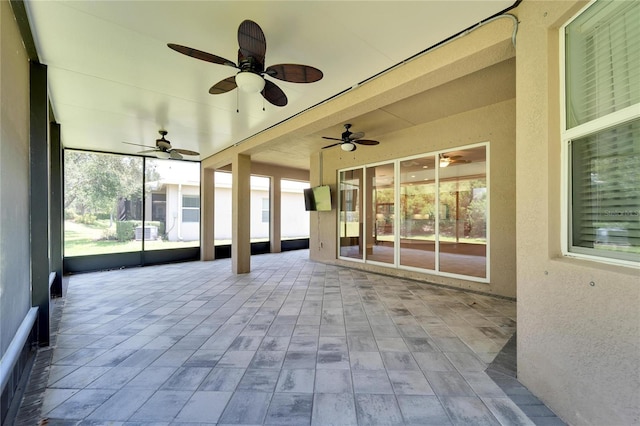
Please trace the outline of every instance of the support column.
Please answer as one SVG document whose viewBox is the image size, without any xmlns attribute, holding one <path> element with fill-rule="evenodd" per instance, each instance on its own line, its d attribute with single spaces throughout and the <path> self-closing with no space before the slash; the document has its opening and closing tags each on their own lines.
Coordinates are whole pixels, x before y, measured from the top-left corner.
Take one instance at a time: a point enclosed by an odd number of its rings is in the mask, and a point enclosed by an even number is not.
<svg viewBox="0 0 640 426">
<path fill-rule="evenodd" d="M 38 342 L 40 346 L 48 346 L 50 341 L 50 330 L 49 253 L 49 173 L 48 140 L 49 121 L 47 87 L 47 66 L 32 62 L 30 66 L 30 210 L 32 304 L 39 307 L 38 316 Z"/>
<path fill-rule="evenodd" d="M 250 200 L 251 196 L 250 187 L 251 161 L 250 156 L 239 154 L 232 160 L 232 244 L 231 248 L 232 266 L 233 273 L 240 274 L 250 272 L 251 251 L 250 240 L 250 214 L 251 204 Z"/>
<path fill-rule="evenodd" d="M 281 178 L 278 176 L 272 176 L 270 180 L 270 253 L 281 253 Z"/>
<path fill-rule="evenodd" d="M 50 210 L 49 218 L 50 234 L 50 270 L 56 274 L 55 278 L 51 286 L 51 296 L 62 297 L 63 255 L 63 213 L 64 209 L 63 192 L 63 166 L 62 149 L 60 135 L 60 124 L 51 121 L 50 126 Z"/>
<path fill-rule="evenodd" d="M 215 204 L 215 169 L 201 168 L 200 196 L 201 198 L 201 230 L 200 234 L 201 260 L 215 260 L 214 234 Z"/>
</svg>

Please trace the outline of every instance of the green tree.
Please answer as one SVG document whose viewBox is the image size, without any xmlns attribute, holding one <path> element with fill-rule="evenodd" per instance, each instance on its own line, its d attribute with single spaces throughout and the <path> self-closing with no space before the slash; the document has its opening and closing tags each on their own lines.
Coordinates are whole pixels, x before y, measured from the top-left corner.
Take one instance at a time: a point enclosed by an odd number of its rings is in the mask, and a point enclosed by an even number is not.
<svg viewBox="0 0 640 426">
<path fill-rule="evenodd" d="M 103 214 L 112 217 L 116 212 L 119 199 L 140 200 L 142 192 L 142 173 L 143 163 L 142 158 L 118 155 L 102 154 L 66 150 L 65 155 L 64 178 L 65 186 L 65 209 L 71 209 L 76 215 L 95 214 Z M 149 178 L 157 178 L 156 170 L 150 169 L 147 174 Z"/>
</svg>

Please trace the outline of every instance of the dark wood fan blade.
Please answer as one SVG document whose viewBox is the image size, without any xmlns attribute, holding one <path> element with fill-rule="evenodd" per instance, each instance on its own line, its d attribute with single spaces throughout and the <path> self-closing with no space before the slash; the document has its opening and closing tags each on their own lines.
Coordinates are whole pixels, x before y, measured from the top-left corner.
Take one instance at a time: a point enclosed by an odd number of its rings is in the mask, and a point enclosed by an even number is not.
<svg viewBox="0 0 640 426">
<path fill-rule="evenodd" d="M 239 56 L 246 58 L 252 57 L 264 67 L 266 48 L 266 40 L 262 30 L 258 24 L 250 20 L 245 20 L 240 25 L 238 29 L 238 43 L 240 47 Z"/>
<path fill-rule="evenodd" d="M 323 147 L 322 149 L 324 149 L 340 145 L 343 143 L 341 142 L 337 142 L 339 143 L 336 143 L 329 145 Z"/>
<path fill-rule="evenodd" d="M 123 141 L 122 143 L 131 145 L 136 146 L 144 147 L 149 148 L 154 148 L 156 147 L 145 145 L 132 143 L 126 142 Z"/>
<path fill-rule="evenodd" d="M 343 140 L 339 138 L 328 137 L 325 137 L 323 136 L 322 138 L 330 140 L 334 140 L 341 141 Z"/>
<path fill-rule="evenodd" d="M 213 63 L 230 66 L 235 68 L 239 68 L 235 63 L 229 60 L 209 53 L 192 48 L 184 46 L 171 43 L 168 43 L 168 47 L 178 52 L 194 58 Z"/>
<path fill-rule="evenodd" d="M 307 65 L 291 64 L 276 64 L 278 65 L 269 66 L 265 72 L 272 77 L 284 81 L 298 83 L 309 83 L 317 81 L 323 78 L 323 73 L 318 69 Z"/>
<path fill-rule="evenodd" d="M 214 95 L 229 92 L 237 87 L 235 80 L 235 76 L 231 76 L 217 83 L 209 89 L 209 93 Z"/>
<path fill-rule="evenodd" d="M 287 105 L 288 101 L 286 96 L 282 90 L 274 83 L 270 81 L 265 79 L 265 87 L 262 93 L 265 99 L 274 105 L 282 107 Z"/>
<path fill-rule="evenodd" d="M 359 139 L 351 141 L 357 144 L 366 145 L 375 145 L 379 144 L 379 141 L 363 139 Z"/>
<path fill-rule="evenodd" d="M 353 141 L 354 140 L 363 138 L 365 136 L 364 132 L 357 132 L 355 133 L 351 133 L 348 137 L 348 139 Z"/>
<path fill-rule="evenodd" d="M 172 149 L 172 153 L 174 151 L 179 153 L 183 155 L 196 156 L 200 155 L 199 153 L 194 151 L 183 149 Z"/>
</svg>

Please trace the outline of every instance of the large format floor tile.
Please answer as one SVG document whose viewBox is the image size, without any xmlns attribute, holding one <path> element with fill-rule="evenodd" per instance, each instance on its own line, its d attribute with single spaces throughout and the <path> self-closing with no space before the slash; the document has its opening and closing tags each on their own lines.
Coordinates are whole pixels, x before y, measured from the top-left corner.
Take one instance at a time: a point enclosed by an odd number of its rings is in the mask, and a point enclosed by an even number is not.
<svg viewBox="0 0 640 426">
<path fill-rule="evenodd" d="M 308 251 L 301 251 L 252 257 L 252 273 L 232 275 L 230 260 L 186 263 L 76 275 L 70 279 L 40 416 L 51 424 L 90 424 L 149 425 L 155 424 L 282 425 L 437 425 L 482 424 L 493 425 L 532 424 L 530 417 L 484 371 L 515 331 L 516 311 L 513 301 L 308 261 Z"/>
</svg>

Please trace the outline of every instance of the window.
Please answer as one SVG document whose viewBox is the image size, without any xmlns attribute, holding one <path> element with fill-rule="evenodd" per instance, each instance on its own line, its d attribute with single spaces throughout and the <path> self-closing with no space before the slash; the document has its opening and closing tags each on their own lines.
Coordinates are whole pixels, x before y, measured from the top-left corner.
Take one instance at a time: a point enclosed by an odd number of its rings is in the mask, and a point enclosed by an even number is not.
<svg viewBox="0 0 640 426">
<path fill-rule="evenodd" d="M 200 212 L 200 200 L 199 196 L 189 195 L 183 195 L 182 200 L 182 222 L 199 222 Z"/>
<path fill-rule="evenodd" d="M 567 240 L 564 254 L 619 263 L 640 264 L 640 158 L 640 46 L 640 2 L 595 1 L 565 26 L 563 39 L 565 56 L 564 82 L 565 86 L 563 144 L 565 148 L 567 165 L 567 211 L 565 223 Z"/>
<path fill-rule="evenodd" d="M 270 215 L 270 209 L 269 205 L 270 201 L 269 198 L 262 198 L 262 202 L 261 221 L 263 223 L 269 223 Z"/>
</svg>

